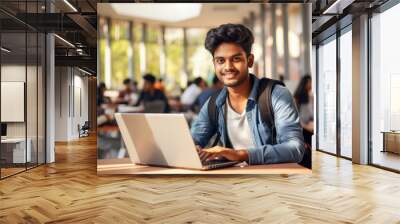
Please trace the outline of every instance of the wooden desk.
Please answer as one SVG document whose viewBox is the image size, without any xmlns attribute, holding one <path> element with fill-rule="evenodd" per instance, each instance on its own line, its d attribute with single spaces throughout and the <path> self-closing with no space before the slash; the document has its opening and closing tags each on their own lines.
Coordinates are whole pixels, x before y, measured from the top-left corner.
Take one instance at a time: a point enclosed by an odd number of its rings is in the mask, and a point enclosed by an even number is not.
<svg viewBox="0 0 400 224">
<path fill-rule="evenodd" d="M 97 160 L 97 174 L 100 175 L 127 174 L 135 175 L 139 175 L 146 174 L 144 175 L 175 174 L 310 174 L 313 172 L 309 169 L 305 168 L 301 166 L 296 163 L 287 163 L 266 165 L 246 166 L 244 167 L 236 166 L 219 169 L 205 171 L 162 167 L 146 166 L 132 164 L 129 158 L 122 159 Z"/>
</svg>

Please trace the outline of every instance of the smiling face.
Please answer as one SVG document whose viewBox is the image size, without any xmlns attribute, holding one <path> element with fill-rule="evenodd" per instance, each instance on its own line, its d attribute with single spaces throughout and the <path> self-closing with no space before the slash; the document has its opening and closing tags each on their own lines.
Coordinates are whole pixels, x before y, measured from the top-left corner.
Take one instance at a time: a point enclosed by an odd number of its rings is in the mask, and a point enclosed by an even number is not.
<svg viewBox="0 0 400 224">
<path fill-rule="evenodd" d="M 225 86 L 230 87 L 235 87 L 239 86 L 245 82 L 248 77 L 248 69 L 252 67 L 254 59 L 254 57 L 251 53 L 248 57 L 245 51 L 238 44 L 232 43 L 222 43 L 215 49 L 213 61 L 216 74 L 219 79 L 223 82 Z"/>
</svg>

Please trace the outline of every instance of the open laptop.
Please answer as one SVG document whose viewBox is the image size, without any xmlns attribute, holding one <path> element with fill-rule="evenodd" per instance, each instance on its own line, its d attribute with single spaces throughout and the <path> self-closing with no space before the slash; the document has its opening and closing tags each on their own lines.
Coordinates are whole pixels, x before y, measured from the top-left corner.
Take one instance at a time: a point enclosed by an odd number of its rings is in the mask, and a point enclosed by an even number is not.
<svg viewBox="0 0 400 224">
<path fill-rule="evenodd" d="M 190 133 L 188 125 L 183 114 L 175 114 L 127 113 L 116 113 L 115 117 L 119 127 L 129 155 L 133 163 L 138 164 L 183 168 L 191 169 L 206 170 L 226 167 L 234 165 L 238 163 L 233 161 L 225 160 L 213 160 L 203 163 L 201 161 Z"/>
</svg>

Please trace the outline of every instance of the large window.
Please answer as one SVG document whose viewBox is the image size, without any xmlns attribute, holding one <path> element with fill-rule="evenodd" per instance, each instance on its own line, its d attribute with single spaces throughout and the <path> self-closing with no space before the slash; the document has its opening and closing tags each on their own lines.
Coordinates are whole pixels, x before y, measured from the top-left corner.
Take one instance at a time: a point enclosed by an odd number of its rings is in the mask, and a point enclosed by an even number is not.
<svg viewBox="0 0 400 224">
<path fill-rule="evenodd" d="M 334 36 L 318 47 L 318 100 L 317 104 L 318 108 L 318 140 L 318 149 L 332 153 L 336 153 L 336 90 L 336 40 Z"/>
<path fill-rule="evenodd" d="M 177 28 L 167 28 L 165 32 L 166 45 L 167 65 L 167 76 L 173 80 L 178 81 L 182 87 L 186 86 L 187 78 L 187 74 L 184 73 L 183 68 L 183 29 Z"/>
<path fill-rule="evenodd" d="M 147 71 L 145 72 L 149 72 L 153 74 L 157 77 L 160 77 L 160 53 L 161 49 L 160 45 L 161 35 L 161 31 L 159 27 L 153 27 L 149 26 L 147 30 L 147 38 L 146 47 L 147 53 L 146 51 L 147 63 Z"/>
<path fill-rule="evenodd" d="M 352 158 L 352 93 L 352 37 L 351 26 L 346 29 L 345 33 L 340 36 L 340 150 L 341 156 Z"/>
<path fill-rule="evenodd" d="M 400 51 L 400 46 L 398 41 L 400 38 L 400 32 L 397 28 L 400 20 L 400 3 L 382 13 L 374 15 L 371 20 L 372 30 L 372 50 L 372 65 L 371 90 L 372 94 L 371 99 L 371 118 L 372 124 L 371 128 L 372 146 L 372 163 L 378 165 L 398 170 L 400 170 L 400 102 L 399 98 L 400 92 L 400 64 L 398 59 L 398 55 Z"/>
<path fill-rule="evenodd" d="M 130 48 L 130 44 L 128 38 L 128 34 L 129 30 L 128 22 L 113 20 L 111 28 L 111 63 L 111 82 L 113 88 L 118 88 L 122 86 L 123 80 L 129 77 L 128 70 L 128 49 Z"/>
<path fill-rule="evenodd" d="M 140 47 L 142 43 L 143 35 L 142 29 L 142 24 L 138 23 L 134 23 L 133 28 L 133 37 L 134 41 L 133 50 L 133 59 L 134 75 L 136 80 L 141 80 L 142 74 L 140 66 L 141 62 L 141 58 L 140 57 L 141 51 Z"/>
<path fill-rule="evenodd" d="M 188 44 L 188 70 L 189 74 L 193 77 L 198 77 L 198 76 L 202 77 L 206 80 L 211 81 L 214 74 L 214 71 L 212 61 L 212 57 L 210 53 L 205 49 L 204 45 L 204 41 L 206 37 L 207 29 L 198 29 L 192 28 L 187 30 Z"/>
<path fill-rule="evenodd" d="M 317 104 L 318 110 L 318 149 L 331 153 L 336 154 L 339 148 L 339 155 L 348 158 L 352 158 L 352 35 L 351 24 L 339 32 L 342 34 L 338 37 L 336 35 L 332 36 L 319 45 L 318 52 L 318 100 Z M 339 86 L 340 93 L 336 92 Z M 336 59 L 338 54 L 339 60 Z M 340 77 L 339 81 L 336 77 Z M 340 123 L 336 123 L 339 119 Z"/>
</svg>

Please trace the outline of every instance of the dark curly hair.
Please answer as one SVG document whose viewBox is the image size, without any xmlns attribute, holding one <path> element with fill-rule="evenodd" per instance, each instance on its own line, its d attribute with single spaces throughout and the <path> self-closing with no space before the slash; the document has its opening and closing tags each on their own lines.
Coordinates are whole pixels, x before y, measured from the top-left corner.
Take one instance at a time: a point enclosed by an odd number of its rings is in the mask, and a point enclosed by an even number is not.
<svg viewBox="0 0 400 224">
<path fill-rule="evenodd" d="M 223 24 L 218 27 L 210 29 L 207 34 L 205 41 L 205 48 L 213 55 L 214 55 L 215 50 L 220 44 L 225 43 L 233 43 L 237 44 L 242 47 L 248 57 L 249 54 L 250 56 L 252 45 L 254 42 L 254 38 L 252 32 L 245 26 L 241 24 Z"/>
<path fill-rule="evenodd" d="M 144 80 L 150 82 L 152 84 L 154 84 L 156 80 L 155 76 L 153 74 L 149 73 L 148 73 L 144 75 L 143 78 Z"/>
<path fill-rule="evenodd" d="M 307 91 L 306 86 L 309 81 L 311 81 L 311 77 L 310 75 L 307 75 L 303 76 L 298 85 L 294 93 L 294 97 L 296 102 L 298 104 L 298 108 L 301 104 L 307 104 L 309 101 L 309 96 Z"/>
</svg>

